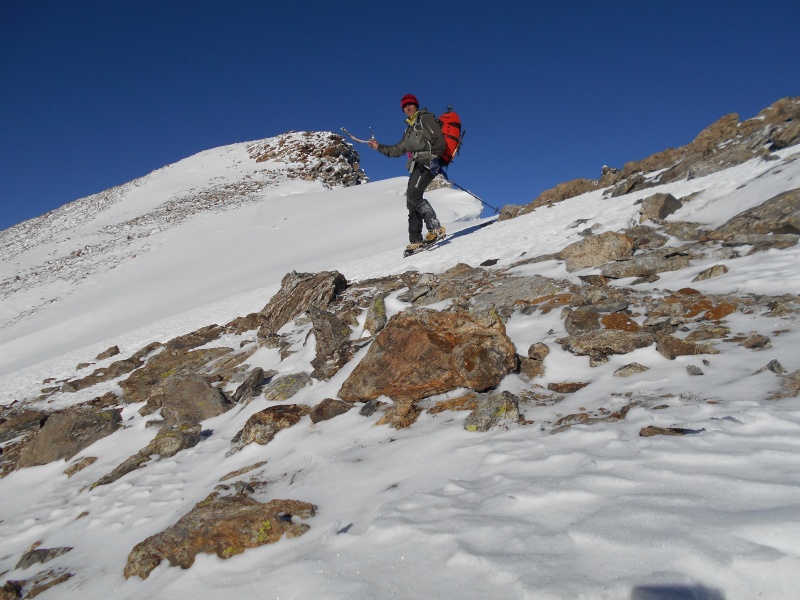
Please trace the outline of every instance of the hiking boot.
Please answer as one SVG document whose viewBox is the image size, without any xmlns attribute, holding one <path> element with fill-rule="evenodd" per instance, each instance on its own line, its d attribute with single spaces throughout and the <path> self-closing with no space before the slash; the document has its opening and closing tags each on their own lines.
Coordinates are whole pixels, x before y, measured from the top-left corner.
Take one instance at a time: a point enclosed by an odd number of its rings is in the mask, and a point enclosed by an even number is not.
<svg viewBox="0 0 800 600">
<path fill-rule="evenodd" d="M 423 243 L 419 242 L 417 243 L 411 243 L 406 246 L 406 252 L 413 252 L 417 250 L 422 246 L 423 246 Z"/>
<path fill-rule="evenodd" d="M 428 231 L 424 239 L 424 243 L 429 244 L 437 241 L 445 237 L 445 229 L 442 225 L 441 227 Z"/>
</svg>

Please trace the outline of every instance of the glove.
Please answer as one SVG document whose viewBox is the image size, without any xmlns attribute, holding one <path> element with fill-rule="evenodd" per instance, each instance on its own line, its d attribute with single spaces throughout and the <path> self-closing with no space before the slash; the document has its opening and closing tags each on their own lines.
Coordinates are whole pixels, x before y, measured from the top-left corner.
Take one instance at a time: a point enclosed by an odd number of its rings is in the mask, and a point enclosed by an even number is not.
<svg viewBox="0 0 800 600">
<path fill-rule="evenodd" d="M 430 163 L 430 167 L 429 169 L 432 174 L 436 175 L 439 173 L 440 169 L 440 162 L 438 158 L 432 158 Z"/>
</svg>

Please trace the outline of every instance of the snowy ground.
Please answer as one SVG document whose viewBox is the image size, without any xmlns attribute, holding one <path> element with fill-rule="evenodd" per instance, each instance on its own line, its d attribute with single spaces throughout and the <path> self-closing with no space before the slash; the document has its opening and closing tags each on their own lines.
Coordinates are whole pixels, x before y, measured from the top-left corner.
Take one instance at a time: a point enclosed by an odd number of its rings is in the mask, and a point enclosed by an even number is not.
<svg viewBox="0 0 800 600">
<path fill-rule="evenodd" d="M 560 404 L 526 409 L 526 417 L 540 423 L 588 406 L 615 409 L 635 398 L 642 403 L 619 422 L 576 426 L 555 436 L 537 426 L 498 428 L 482 435 L 463 430 L 464 413 L 423 414 L 409 430 L 378 427 L 354 411 L 314 426 L 307 419 L 264 447 L 253 445 L 226 459 L 231 439 L 250 415 L 268 405 L 264 398 L 203 423 L 213 434 L 195 447 L 90 491 L 84 488 L 144 446 L 155 434 L 132 405 L 124 410 L 127 427 L 78 454 L 100 459 L 69 479 L 63 473 L 65 462 L 25 469 L 0 480 L 0 570 L 3 580 L 31 578 L 42 565 L 14 571 L 19 555 L 39 540 L 43 547 L 75 547 L 47 565 L 77 574 L 44 594 L 42 599 L 175 598 L 373 599 L 378 598 L 506 599 L 790 599 L 800 587 L 800 397 L 768 403 L 764 396 L 777 385 L 774 373 L 751 374 L 774 358 L 790 372 L 800 369 L 800 334 L 796 318 L 773 319 L 737 313 L 728 320 L 733 331 L 782 331 L 762 353 L 733 349 L 711 357 L 703 377 L 688 377 L 685 368 L 696 356 L 668 361 L 648 347 L 594 369 L 553 342 L 564 330 L 557 313 L 534 317 L 513 316 L 507 330 L 522 354 L 533 341 L 550 345 L 543 384 L 567 379 L 593 382 Z M 553 253 L 579 238 L 574 221 L 588 218 L 598 232 L 623 229 L 639 214 L 635 201 L 662 190 L 678 197 L 701 192 L 670 219 L 719 225 L 736 213 L 800 184 L 800 155 L 797 148 L 782 151 L 780 162 L 755 161 L 710 176 L 605 200 L 599 190 L 510 221 L 480 227 L 480 205 L 464 193 L 441 191 L 429 194 L 452 238 L 435 251 L 404 259 L 404 177 L 343 190 L 300 190 L 219 215 L 195 219 L 149 239 L 153 251 L 66 289 L 55 301 L 0 331 L 0 402 L 36 397 L 45 377 L 74 377 L 76 366 L 116 343 L 125 357 L 145 345 L 262 308 L 288 271 L 340 270 L 350 281 L 413 270 L 439 273 L 460 262 L 475 266 L 490 258 L 502 269 L 522 257 Z M 309 533 L 224 560 L 201 555 L 189 571 L 161 564 L 146 580 L 122 578 L 127 555 L 136 543 L 169 526 L 209 493 L 225 474 L 265 459 L 268 464 L 251 474 L 269 482 L 263 498 L 292 498 L 318 505 Z M 796 294 L 800 288 L 800 247 L 729 260 L 729 274 L 693 284 L 694 275 L 718 262 L 712 257 L 639 288 L 677 289 L 689 286 L 710 293 Z M 261 350 L 247 363 L 283 373 L 310 371 L 308 346 L 281 363 L 275 350 Z M 335 395 L 359 357 L 328 382 L 316 382 L 291 400 L 313 405 Z M 697 436 L 640 438 L 639 430 L 648 424 L 706 430 Z M 522 271 L 567 279 L 593 270 L 567 274 L 562 262 L 550 261 L 517 268 Z M 651 370 L 624 381 L 610 375 L 619 365 L 633 361 L 650 364 Z M 91 399 L 97 388 L 54 397 L 53 408 Z M 510 375 L 500 388 L 516 392 L 523 382 Z M 14 297 L 2 301 L 3 315 L 20 309 Z M 521 199 L 491 199 L 496 205 Z"/>
</svg>

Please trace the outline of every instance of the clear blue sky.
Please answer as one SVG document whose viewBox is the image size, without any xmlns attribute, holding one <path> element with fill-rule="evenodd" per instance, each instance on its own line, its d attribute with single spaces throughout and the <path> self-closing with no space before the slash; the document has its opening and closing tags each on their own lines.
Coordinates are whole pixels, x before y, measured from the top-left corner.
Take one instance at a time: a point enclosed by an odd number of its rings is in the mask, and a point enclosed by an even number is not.
<svg viewBox="0 0 800 600">
<path fill-rule="evenodd" d="M 113 187 L 208 148 L 273 136 L 289 130 L 338 130 L 342 126 L 366 136 L 371 126 L 380 142 L 396 143 L 404 130 L 399 98 L 410 91 L 437 114 L 451 103 L 461 115 L 467 132 L 463 153 L 450 168 L 451 178 L 496 206 L 528 203 L 542 191 L 570 178 L 598 178 L 602 164 L 617 166 L 690 141 L 702 128 L 731 111 L 746 119 L 781 97 L 800 95 L 800 4 L 797 0 L 747 1 L 730 0 L 514 2 L 314 2 L 123 0 L 0 0 L 0 230 L 68 202 Z M 386 158 L 360 145 L 363 166 L 372 180 L 404 175 L 404 160 Z"/>
</svg>

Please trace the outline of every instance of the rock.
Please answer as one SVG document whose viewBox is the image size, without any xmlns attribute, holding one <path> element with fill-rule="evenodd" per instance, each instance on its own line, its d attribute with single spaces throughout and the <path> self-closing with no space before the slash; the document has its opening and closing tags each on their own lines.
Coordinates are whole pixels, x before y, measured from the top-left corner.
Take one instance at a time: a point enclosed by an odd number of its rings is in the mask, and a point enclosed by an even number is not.
<svg viewBox="0 0 800 600">
<path fill-rule="evenodd" d="M 332 313 L 311 306 L 308 312 L 313 324 L 313 331 L 316 342 L 316 354 L 310 365 L 315 368 L 310 375 L 315 378 L 327 381 L 341 369 L 355 354 L 356 348 L 350 341 L 351 328 Z"/>
<path fill-rule="evenodd" d="M 703 271 L 696 276 L 692 281 L 694 282 L 706 280 L 715 277 L 728 273 L 728 268 L 724 265 L 719 264 L 711 267 Z"/>
<path fill-rule="evenodd" d="M 640 223 L 649 219 L 656 220 L 662 220 L 682 207 L 682 203 L 671 194 L 659 193 L 646 198 L 642 202 L 642 207 L 640 211 Z"/>
<path fill-rule="evenodd" d="M 630 363 L 619 368 L 614 372 L 614 377 L 628 377 L 638 373 L 645 372 L 650 368 L 635 362 L 634 363 Z"/>
<path fill-rule="evenodd" d="M 652 253 L 634 257 L 628 260 L 622 260 L 605 264 L 601 267 L 601 273 L 605 278 L 618 279 L 630 277 L 650 277 L 658 273 L 679 270 L 690 266 L 689 257 L 678 253 L 664 256 Z"/>
<path fill-rule="evenodd" d="M 779 361 L 775 359 L 773 359 L 766 365 L 757 370 L 754 374 L 758 374 L 767 370 L 771 371 L 778 375 L 783 375 L 787 372 Z"/>
<path fill-rule="evenodd" d="M 231 398 L 234 403 L 238 403 L 247 404 L 262 393 L 263 385 L 266 378 L 266 374 L 262 368 L 258 367 L 253 369 L 243 382 L 239 386 L 234 393 Z"/>
<path fill-rule="evenodd" d="M 781 376 L 781 388 L 777 391 L 772 393 L 768 398 L 770 400 L 778 400 L 793 397 L 800 395 L 800 369 L 789 374 Z"/>
<path fill-rule="evenodd" d="M 728 327 L 721 325 L 702 325 L 695 330 L 692 331 L 686 336 L 685 341 L 690 342 L 697 342 L 712 339 L 721 339 L 730 334 L 730 330 Z"/>
<path fill-rule="evenodd" d="M 658 435 L 677 436 L 681 436 L 689 434 L 697 434 L 705 431 L 705 429 L 694 430 L 690 429 L 674 427 L 664 427 L 648 426 L 641 429 L 639 435 L 642 437 L 650 437 Z"/>
<path fill-rule="evenodd" d="M 307 519 L 314 516 L 316 507 L 308 503 L 291 500 L 272 500 L 266 503 L 262 503 L 246 495 L 222 496 L 212 493 L 165 531 L 149 537 L 135 546 L 129 555 L 124 571 L 124 577 L 138 576 L 144 580 L 163 559 L 184 569 L 191 568 L 198 553 L 215 554 L 220 558 L 226 559 L 241 553 L 247 549 L 278 541 L 282 536 L 297 537 L 309 530 L 308 524 L 295 522 L 295 518 Z"/>
<path fill-rule="evenodd" d="M 720 240 L 730 239 L 738 235 L 757 234 L 790 234 L 795 236 L 800 235 L 800 187 L 780 194 L 757 206 L 736 215 L 727 222 L 709 234 L 710 238 Z"/>
<path fill-rule="evenodd" d="M 547 389 L 560 394 L 573 393 L 589 385 L 590 382 L 553 382 L 547 385 Z"/>
<path fill-rule="evenodd" d="M 281 283 L 281 289 L 272 297 L 268 303 L 259 313 L 263 323 L 258 333 L 259 339 L 275 333 L 284 325 L 311 308 L 326 309 L 329 305 L 347 286 L 347 282 L 344 276 L 336 271 L 315 273 L 298 273 L 294 271 L 284 276 Z"/>
<path fill-rule="evenodd" d="M 102 352 L 96 356 L 96 360 L 101 361 L 99 360 L 104 360 L 120 354 L 119 347 L 115 345 Z"/>
<path fill-rule="evenodd" d="M 651 333 L 642 331 L 636 332 L 603 329 L 596 331 L 584 333 L 566 338 L 558 341 L 565 350 L 577 355 L 586 355 L 590 356 L 592 366 L 596 366 L 607 361 L 608 354 L 626 354 L 634 350 L 652 345 L 656 339 Z"/>
<path fill-rule="evenodd" d="M 570 335 L 576 335 L 582 332 L 597 330 L 601 328 L 599 321 L 599 315 L 596 309 L 590 306 L 588 307 L 578 307 L 569 313 L 564 320 L 564 324 L 567 331 Z"/>
<path fill-rule="evenodd" d="M 62 555 L 72 550 L 72 547 L 59 547 L 50 549 L 38 548 L 25 552 L 17 563 L 15 569 L 21 570 L 37 564 L 42 564 L 50 561 L 57 557 Z"/>
<path fill-rule="evenodd" d="M 353 405 L 337 399 L 332 399 L 328 398 L 323 400 L 321 403 L 314 407 L 310 413 L 310 417 L 313 423 L 316 423 L 331 419 L 350 410 Z"/>
<path fill-rule="evenodd" d="M 70 465 L 64 470 L 64 474 L 70 477 L 86 468 L 97 461 L 97 457 L 88 456 L 84 457 Z"/>
<path fill-rule="evenodd" d="M 694 365 L 688 365 L 686 369 L 688 374 L 691 376 L 700 376 L 704 375 L 704 372 L 698 367 Z"/>
<path fill-rule="evenodd" d="M 373 298 L 369 305 L 365 322 L 364 327 L 367 330 L 373 335 L 377 335 L 384 327 L 387 321 L 387 316 L 385 302 L 385 295 L 380 294 Z"/>
<path fill-rule="evenodd" d="M 637 225 L 637 226 L 627 229 L 622 232 L 625 236 L 633 240 L 635 248 L 635 250 L 651 250 L 663 247 L 669 238 L 656 232 L 654 228 L 643 225 Z"/>
<path fill-rule="evenodd" d="M 761 334 L 753 333 L 741 341 L 739 345 L 752 350 L 764 350 L 772 347 L 771 341 L 769 337 Z"/>
<path fill-rule="evenodd" d="M 66 382 L 61 386 L 61 391 L 65 393 L 71 393 L 88 388 L 102 382 L 111 381 L 129 373 L 142 366 L 146 357 L 151 353 L 163 345 L 158 342 L 153 342 L 130 357 L 131 358 L 115 361 L 106 367 L 97 369 L 89 375 L 80 379 Z"/>
<path fill-rule="evenodd" d="M 383 415 L 375 424 L 376 426 L 383 425 L 389 425 L 396 429 L 402 429 L 410 427 L 417 419 L 422 410 L 411 402 L 403 402 L 394 405 L 385 410 Z"/>
<path fill-rule="evenodd" d="M 589 267 L 599 266 L 610 261 L 618 260 L 632 256 L 634 249 L 634 241 L 624 235 L 612 232 L 605 232 L 573 243 L 565 247 L 560 254 L 566 262 L 566 269 L 570 272 Z"/>
<path fill-rule="evenodd" d="M 149 359 L 147 364 L 133 372 L 130 376 L 119 384 L 124 393 L 122 399 L 126 403 L 134 403 L 148 400 L 150 396 L 159 392 L 162 387 L 170 378 L 181 377 L 194 377 L 202 375 L 212 369 L 211 365 L 234 351 L 230 348 L 222 347 L 220 348 L 204 348 L 186 351 L 181 349 L 167 351 L 165 350 Z"/>
<path fill-rule="evenodd" d="M 140 414 L 147 415 L 160 409 L 165 425 L 172 426 L 194 425 L 202 421 L 222 414 L 231 408 L 233 404 L 221 391 L 208 384 L 203 378 L 196 376 L 177 376 L 169 379 L 161 389 L 148 398 L 146 405 L 140 409 Z"/>
<path fill-rule="evenodd" d="M 478 398 L 477 408 L 468 415 L 464 425 L 466 431 L 477 431 L 484 432 L 503 422 L 516 423 L 520 421 L 519 400 L 514 394 L 506 391 L 498 394 L 484 395 Z"/>
<path fill-rule="evenodd" d="M 487 314 L 477 316 L 464 312 L 441 312 L 425 309 L 403 312 L 392 318 L 371 345 L 368 352 L 344 383 L 337 396 L 348 402 L 368 401 L 385 394 L 398 402 L 410 402 L 461 387 L 482 391 L 496 386 L 504 375 L 516 368 L 516 353 L 513 344 L 506 334 L 502 321 L 495 315 Z"/>
<path fill-rule="evenodd" d="M 181 451 L 193 447 L 198 444 L 201 439 L 201 427 L 198 423 L 193 425 L 173 426 L 163 427 L 151 442 L 136 454 L 127 459 L 113 470 L 92 484 L 91 488 L 112 483 L 118 480 L 127 474 L 144 466 L 153 460 L 153 455 L 162 458 L 169 458 Z"/>
<path fill-rule="evenodd" d="M 264 390 L 264 396 L 267 401 L 285 401 L 292 397 L 302 389 L 307 386 L 313 384 L 313 381 L 307 373 L 302 372 L 300 373 L 290 374 L 276 378 L 267 385 Z"/>
<path fill-rule="evenodd" d="M 362 408 L 359 412 L 360 416 L 368 417 L 372 416 L 376 411 L 386 404 L 385 402 L 375 399 L 366 402 Z"/>
<path fill-rule="evenodd" d="M 550 352 L 550 348 L 545 344 L 540 342 L 536 342 L 530 346 L 527 352 L 528 357 L 535 360 L 542 361 L 548 356 Z"/>
<path fill-rule="evenodd" d="M 252 143 L 247 149 L 251 158 L 257 162 L 276 161 L 290 165 L 287 170 L 291 177 L 308 181 L 317 180 L 329 187 L 351 186 L 366 183 L 368 179 L 359 164 L 360 160 L 358 153 L 341 135 L 327 132 L 288 132 L 267 140 Z"/>
<path fill-rule="evenodd" d="M 236 452 L 245 446 L 254 443 L 265 445 L 272 441 L 277 433 L 282 430 L 296 425 L 302 418 L 311 412 L 310 406 L 294 404 L 272 406 L 252 415 L 245 424 L 244 428 L 237 433 L 232 440 L 232 448 L 229 454 Z"/>
<path fill-rule="evenodd" d="M 700 354 L 717 354 L 720 352 L 710 344 L 704 344 L 689 342 L 679 339 L 667 334 L 658 334 L 656 347 L 660 354 L 666 358 L 673 360 L 678 356 L 692 356 Z"/>
<path fill-rule="evenodd" d="M 639 331 L 641 328 L 636 322 L 627 315 L 620 313 L 611 313 L 613 314 L 603 315 L 600 319 L 600 323 L 604 328 L 634 332 Z"/>
<path fill-rule="evenodd" d="M 18 468 L 42 465 L 60 459 L 69 459 L 88 446 L 114 432 L 120 427 L 121 409 L 97 411 L 82 409 L 73 409 L 68 411 L 51 414 L 35 437 L 22 449 L 18 462 Z"/>
</svg>

